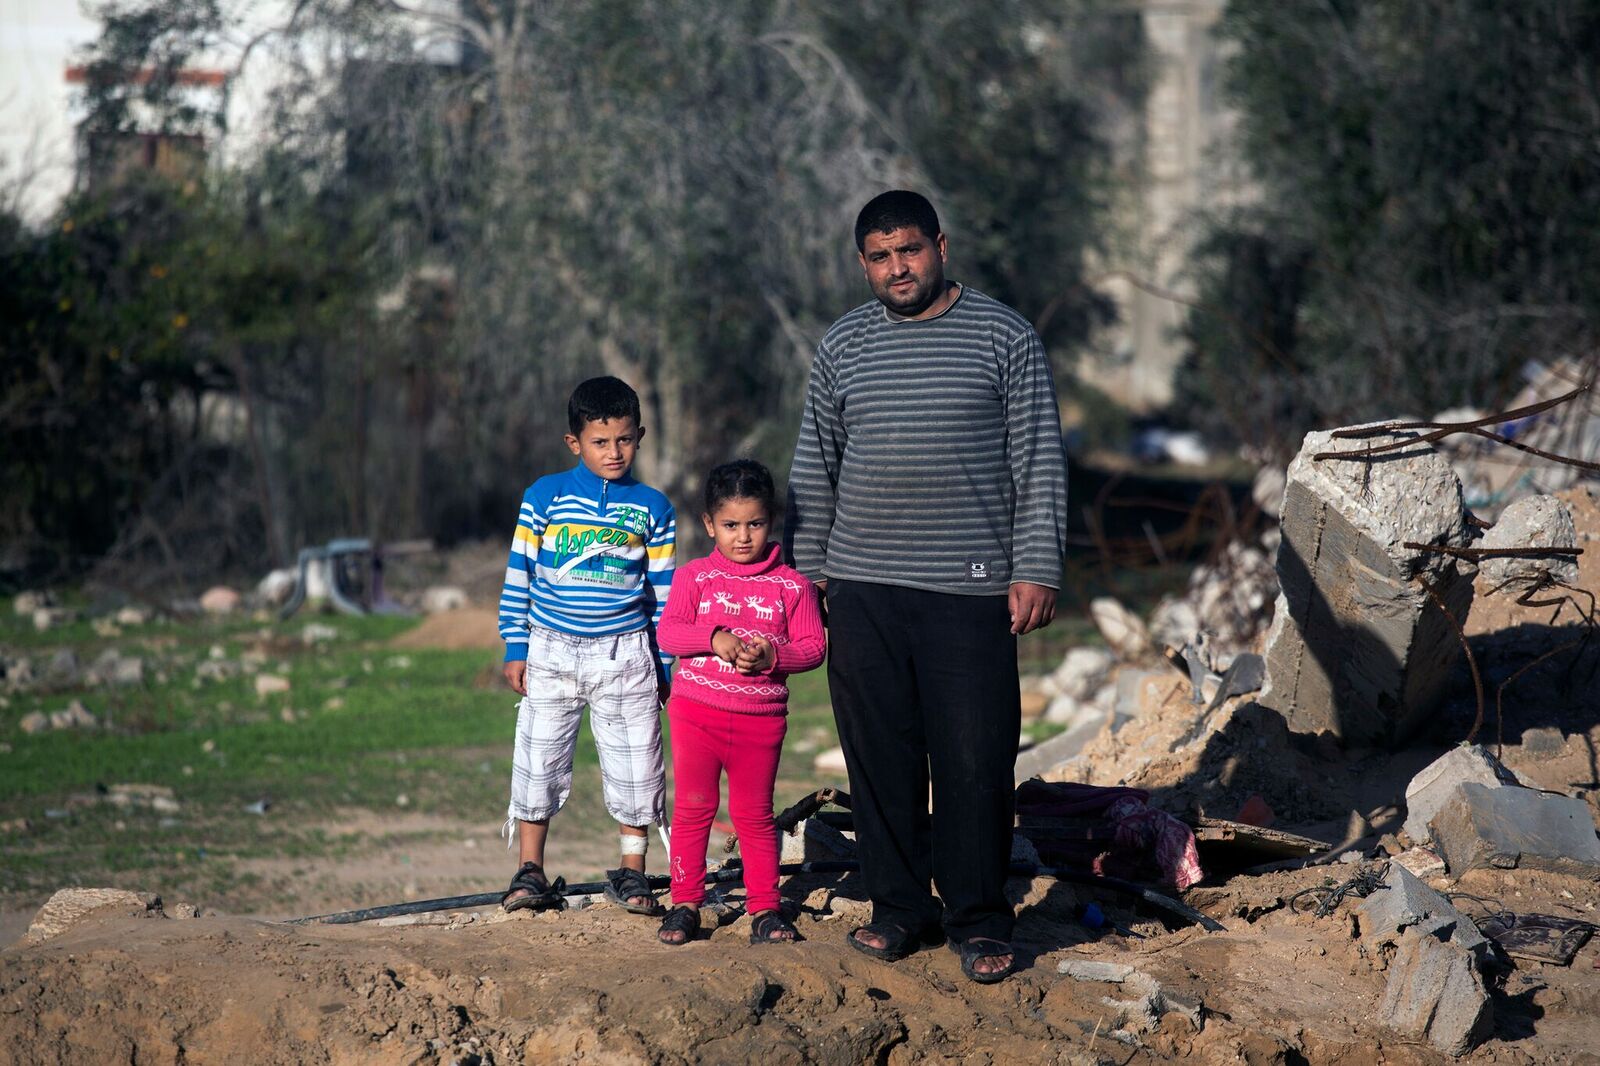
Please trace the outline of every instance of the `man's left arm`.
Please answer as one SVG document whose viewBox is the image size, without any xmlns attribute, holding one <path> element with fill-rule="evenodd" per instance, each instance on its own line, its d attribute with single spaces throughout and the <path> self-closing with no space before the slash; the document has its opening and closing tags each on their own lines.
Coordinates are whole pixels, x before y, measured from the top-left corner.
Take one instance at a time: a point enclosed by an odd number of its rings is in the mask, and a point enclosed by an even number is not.
<svg viewBox="0 0 1600 1066">
<path fill-rule="evenodd" d="M 1022 634 L 1049 624 L 1054 617 L 1056 594 L 1061 585 L 1067 512 L 1066 460 L 1062 440 L 1055 387 L 1048 356 L 1036 332 L 1029 328 L 1015 338 L 1006 352 L 1005 403 L 1009 459 L 1015 496 L 1012 532 L 1012 568 L 1009 602 L 1013 633 Z"/>
</svg>

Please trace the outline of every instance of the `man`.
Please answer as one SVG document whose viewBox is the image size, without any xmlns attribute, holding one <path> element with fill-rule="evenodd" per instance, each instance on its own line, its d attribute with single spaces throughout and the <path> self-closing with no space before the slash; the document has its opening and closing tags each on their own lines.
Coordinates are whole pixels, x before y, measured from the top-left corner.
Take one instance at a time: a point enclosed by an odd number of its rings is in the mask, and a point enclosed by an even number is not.
<svg viewBox="0 0 1600 1066">
<path fill-rule="evenodd" d="M 1064 549 L 1066 474 L 1053 381 L 1046 353 L 1030 324 L 1011 308 L 944 277 L 947 243 L 932 205 L 919 194 L 892 190 L 868 202 L 855 223 L 859 261 L 875 299 L 834 322 L 816 352 L 790 478 L 786 537 L 794 565 L 824 588 L 830 627 L 829 685 L 851 784 L 856 833 L 874 920 L 850 933 L 851 947 L 893 962 L 942 933 L 970 979 L 989 984 L 1013 972 L 1012 910 L 1004 894 L 1013 819 L 1012 774 L 1021 724 L 1015 638 L 1052 620 Z"/>
</svg>

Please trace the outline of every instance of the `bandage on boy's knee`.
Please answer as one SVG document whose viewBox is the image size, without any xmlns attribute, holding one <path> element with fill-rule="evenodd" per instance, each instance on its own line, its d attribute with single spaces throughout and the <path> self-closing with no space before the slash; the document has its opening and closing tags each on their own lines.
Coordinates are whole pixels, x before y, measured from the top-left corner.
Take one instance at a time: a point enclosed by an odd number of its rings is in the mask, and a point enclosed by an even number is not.
<svg viewBox="0 0 1600 1066">
<path fill-rule="evenodd" d="M 646 855 L 648 850 L 649 839 L 647 835 L 636 836 L 624 833 L 620 835 L 620 854 L 625 855 Z"/>
</svg>

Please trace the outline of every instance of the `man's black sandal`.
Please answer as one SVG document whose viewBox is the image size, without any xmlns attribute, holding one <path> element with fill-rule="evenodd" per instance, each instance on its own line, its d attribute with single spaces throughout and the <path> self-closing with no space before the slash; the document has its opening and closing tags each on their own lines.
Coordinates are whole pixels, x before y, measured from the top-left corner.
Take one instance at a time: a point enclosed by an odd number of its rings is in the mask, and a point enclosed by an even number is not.
<svg viewBox="0 0 1600 1066">
<path fill-rule="evenodd" d="M 507 891 L 501 896 L 501 905 L 506 912 L 528 909 L 536 910 L 561 909 L 565 906 L 564 890 L 565 884 L 564 879 L 558 877 L 553 884 L 548 882 L 540 865 L 530 861 L 523 863 L 513 878 Z M 518 891 L 525 891 L 526 895 L 510 898 Z"/>
<path fill-rule="evenodd" d="M 794 943 L 800 939 L 798 932 L 793 924 L 778 910 L 768 910 L 757 913 L 753 918 L 749 940 L 751 944 L 777 943 L 781 944 Z M 774 936 L 773 933 L 787 933 L 787 936 Z"/>
<path fill-rule="evenodd" d="M 875 921 L 852 930 L 847 939 L 851 947 L 874 958 L 890 962 L 898 961 L 912 954 L 924 945 L 923 937 L 901 925 L 886 921 Z M 880 948 L 859 940 L 858 933 L 866 933 L 882 938 L 886 945 Z"/>
<path fill-rule="evenodd" d="M 663 908 L 656 900 L 647 878 L 642 872 L 625 867 L 606 871 L 605 898 L 631 913 L 653 916 L 663 914 Z M 632 897 L 648 897 L 650 901 L 647 905 L 630 902 Z"/>
<path fill-rule="evenodd" d="M 663 919 L 658 930 L 658 939 L 670 946 L 680 946 L 694 940 L 700 928 L 699 910 L 696 906 L 680 905 L 672 908 Z M 668 933 L 683 933 L 683 940 L 667 940 L 661 935 Z"/>
<path fill-rule="evenodd" d="M 962 973 L 969 979 L 979 984 L 992 984 L 1003 980 L 1016 970 L 1016 956 L 1014 947 L 1010 943 L 982 936 L 959 941 L 952 939 L 947 941 L 948 947 L 960 957 Z M 976 962 L 983 959 L 1008 956 L 1013 960 L 1002 969 L 989 972 L 979 971 L 975 966 Z"/>
</svg>

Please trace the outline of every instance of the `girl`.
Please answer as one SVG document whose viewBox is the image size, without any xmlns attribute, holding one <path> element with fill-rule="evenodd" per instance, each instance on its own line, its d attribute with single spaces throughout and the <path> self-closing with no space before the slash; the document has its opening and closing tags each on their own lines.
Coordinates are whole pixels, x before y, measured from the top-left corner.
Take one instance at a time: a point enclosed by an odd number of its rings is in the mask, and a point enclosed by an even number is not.
<svg viewBox="0 0 1600 1066">
<path fill-rule="evenodd" d="M 668 709 L 675 790 L 670 848 L 672 909 L 662 921 L 658 936 L 665 944 L 684 944 L 698 932 L 709 830 L 720 801 L 720 776 L 727 772 L 731 820 L 739 838 L 754 943 L 795 941 L 796 929 L 779 911 L 777 838 L 772 807 L 774 780 L 786 729 L 787 675 L 818 667 L 827 647 L 814 586 L 779 560 L 779 545 L 768 541 L 775 507 L 773 479 L 764 466 L 748 459 L 715 467 L 706 483 L 702 520 L 716 547 L 708 557 L 680 566 L 656 633 L 661 651 L 679 658 Z"/>
</svg>

